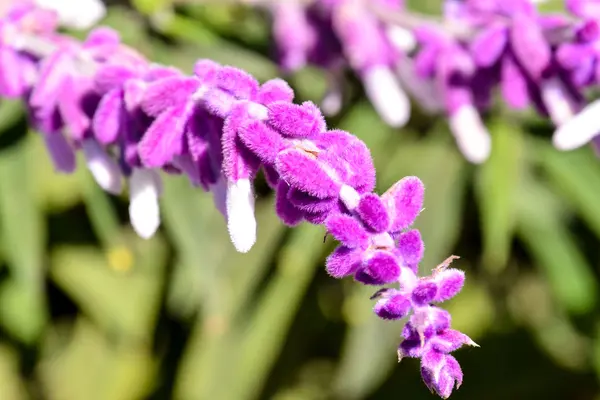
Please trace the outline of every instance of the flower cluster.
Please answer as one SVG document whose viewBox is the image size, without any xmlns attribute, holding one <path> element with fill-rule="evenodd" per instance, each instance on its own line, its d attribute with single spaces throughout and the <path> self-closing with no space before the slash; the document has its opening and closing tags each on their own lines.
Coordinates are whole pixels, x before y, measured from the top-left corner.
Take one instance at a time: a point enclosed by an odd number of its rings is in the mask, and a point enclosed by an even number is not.
<svg viewBox="0 0 600 400">
<path fill-rule="evenodd" d="M 400 127 L 406 123 L 410 115 L 410 103 L 407 96 L 394 72 L 407 51 L 412 47 L 412 35 L 399 26 L 386 26 L 370 11 L 369 2 L 353 0 L 317 0 L 305 6 L 299 1 L 274 2 L 270 6 L 273 17 L 273 32 L 276 48 L 276 55 L 284 71 L 295 71 L 309 62 L 322 67 L 329 71 L 331 78 L 330 88 L 322 103 L 323 109 L 329 114 L 335 114 L 342 104 L 341 81 L 343 68 L 347 63 L 362 81 L 367 95 L 383 120 L 391 126 Z M 376 0 L 371 3 L 379 3 L 396 11 L 402 11 L 400 1 Z"/>
<path fill-rule="evenodd" d="M 320 109 L 311 102 L 293 103 L 294 92 L 283 79 L 274 79 L 261 84 L 244 71 L 207 60 L 197 61 L 192 77 L 176 69 L 154 64 L 120 42 L 117 33 L 107 28 L 94 29 L 82 43 L 56 33 L 57 14 L 30 4 L 14 7 L 0 21 L 0 96 L 24 99 L 31 125 L 40 132 L 57 171 L 69 173 L 75 169 L 75 151 L 81 150 L 96 181 L 104 190 L 116 194 L 122 193 L 124 177 L 129 185 L 131 224 L 141 237 L 151 237 L 159 226 L 160 171 L 185 175 L 192 184 L 212 193 L 218 210 L 225 216 L 232 242 L 239 252 L 249 252 L 256 239 L 253 181 L 261 169 L 276 194 L 276 213 L 290 227 L 303 221 L 323 225 L 341 244 L 327 260 L 327 271 L 336 278 L 351 276 L 367 285 L 397 284 L 398 289 L 386 288 L 376 293 L 375 313 L 383 319 L 399 319 L 411 314 L 398 355 L 421 358 L 423 378 L 428 387 L 445 398 L 463 381 L 459 365 L 449 353 L 464 345 L 475 345 L 468 337 L 450 328 L 450 314 L 432 304 L 452 297 L 462 288 L 465 274 L 444 264 L 427 277 L 418 277 L 418 265 L 425 249 L 418 230 L 408 230 L 422 209 L 424 186 L 416 176 L 402 179 L 381 197 L 374 193 L 375 171 L 370 153 L 364 143 L 346 131 L 328 129 Z"/>
<path fill-rule="evenodd" d="M 468 336 L 450 328 L 450 313 L 432 304 L 445 301 L 456 295 L 463 287 L 465 276 L 462 271 L 448 267 L 456 256 L 451 257 L 434 269 L 430 276 L 418 277 L 418 266 L 424 253 L 424 245 L 418 230 L 410 228 L 422 208 L 424 188 L 420 180 L 414 177 L 405 177 L 380 196 L 370 192 L 361 196 L 356 203 L 353 215 L 337 214 L 329 216 L 325 222 L 327 229 L 341 244 L 327 260 L 327 270 L 332 277 L 340 278 L 349 276 L 366 285 L 398 284 L 398 288 L 385 288 L 376 292 L 371 299 L 378 299 L 373 311 L 381 318 L 387 320 L 398 320 L 410 316 L 404 328 L 403 341 L 398 349 L 398 358 L 411 357 L 421 359 L 421 374 L 427 386 L 443 398 L 449 397 L 455 386 L 459 387 L 462 382 L 462 372 L 458 363 L 449 353 L 465 345 L 477 346 Z"/>
<path fill-rule="evenodd" d="M 401 0 L 316 0 L 301 6 L 300 1 L 284 2 L 272 6 L 275 39 L 279 61 L 284 70 L 296 69 L 309 62 L 326 68 L 332 77 L 332 90 L 323 101 L 323 107 L 328 111 L 330 103 L 339 106 L 341 100 L 339 77 L 341 68 L 348 64 L 362 81 L 367 95 L 384 120 L 394 126 L 401 126 L 409 119 L 410 108 L 402 87 L 428 112 L 444 112 L 459 148 L 467 160 L 479 164 L 488 158 L 491 148 L 490 136 L 479 115 L 491 107 L 493 94 L 497 88 L 508 106 L 517 110 L 532 107 L 555 124 L 554 145 L 561 150 L 573 149 L 593 140 L 599 144 L 600 127 L 593 116 L 600 107 L 597 102 L 585 107 L 584 96 L 587 88 L 597 85 L 600 76 L 597 71 L 598 45 L 600 41 L 600 16 L 597 0 L 566 0 L 566 7 L 570 15 L 541 15 L 532 0 L 445 0 L 441 20 L 420 16 L 405 9 Z"/>
</svg>

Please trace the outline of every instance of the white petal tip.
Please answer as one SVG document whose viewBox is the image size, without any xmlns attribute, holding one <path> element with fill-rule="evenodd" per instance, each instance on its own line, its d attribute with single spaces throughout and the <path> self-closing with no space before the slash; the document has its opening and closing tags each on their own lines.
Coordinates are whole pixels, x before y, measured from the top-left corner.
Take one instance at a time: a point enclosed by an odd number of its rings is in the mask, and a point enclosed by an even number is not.
<svg viewBox="0 0 600 400">
<path fill-rule="evenodd" d="M 146 213 L 142 216 L 136 216 L 135 212 L 130 209 L 130 217 L 132 226 L 137 235 L 143 239 L 147 240 L 153 237 L 157 230 L 160 225 L 160 218 L 150 218 Z"/>
<path fill-rule="evenodd" d="M 158 198 L 162 190 L 162 184 L 159 174 L 152 170 L 138 169 L 134 169 L 130 179 L 130 199 L 129 212 L 131 225 L 136 233 L 141 237 L 145 239 L 151 238 L 155 233 L 160 225 L 160 212 Z"/>
<path fill-rule="evenodd" d="M 466 159 L 470 162 L 474 164 L 481 164 L 485 162 L 489 158 L 491 151 L 491 144 L 489 138 L 487 141 L 476 144 L 474 143 L 467 148 L 461 149 Z"/>
<path fill-rule="evenodd" d="M 228 230 L 233 244 L 237 251 L 243 253 L 247 253 L 253 246 L 256 241 L 256 235 L 257 225 L 254 213 L 254 194 L 252 184 L 249 179 L 241 179 L 234 182 L 228 182 L 226 197 L 226 211 Z"/>
<path fill-rule="evenodd" d="M 405 52 L 409 52 L 415 49 L 417 45 L 416 39 L 413 33 L 409 30 L 404 28 L 397 25 L 390 25 L 387 29 L 387 36 L 390 41 L 395 47 L 401 51 Z"/>
<path fill-rule="evenodd" d="M 600 101 L 595 101 L 583 108 L 580 112 L 563 124 L 558 127 L 554 134 L 552 139 L 554 147 L 564 151 L 573 150 L 582 146 L 589 142 L 596 136 L 600 134 Z"/>
<path fill-rule="evenodd" d="M 79 0 L 75 1 L 69 0 L 34 0 L 38 6 L 55 11 L 59 18 L 60 24 L 66 27 L 77 29 L 89 29 L 98 23 L 106 14 L 106 9 L 103 3 L 98 0 Z"/>
<path fill-rule="evenodd" d="M 111 171 L 99 169 L 92 171 L 94 177 L 99 186 L 104 190 L 109 193 L 115 195 L 119 195 L 123 192 L 123 187 L 122 182 L 119 175 L 118 177 Z"/>
<path fill-rule="evenodd" d="M 556 126 L 559 126 L 565 123 L 571 119 L 581 107 L 569 92 L 560 79 L 556 78 L 551 78 L 541 83 L 541 95 L 543 102 L 547 109 L 551 119 Z"/>
<path fill-rule="evenodd" d="M 121 171 L 118 165 L 94 139 L 87 139 L 82 142 L 82 147 L 87 163 L 88 168 L 98 185 L 104 190 L 112 194 L 119 195 L 123 190 Z"/>
<path fill-rule="evenodd" d="M 563 151 L 567 151 L 575 149 L 584 145 L 587 141 L 578 140 L 577 136 L 572 134 L 569 129 L 564 129 L 568 127 L 565 127 L 564 126 L 556 130 L 552 138 L 552 142 L 554 147 L 559 150 Z"/>
<path fill-rule="evenodd" d="M 463 106 L 449 117 L 449 121 L 451 130 L 456 140 L 460 151 L 469 162 L 476 164 L 480 164 L 486 161 L 489 157 L 491 150 L 491 138 L 486 128 L 483 124 L 475 108 L 471 106 Z"/>
<path fill-rule="evenodd" d="M 378 113 L 387 124 L 393 127 L 402 127 L 407 123 L 410 117 L 410 101 L 392 71 L 387 66 L 376 66 L 366 71 L 363 76 L 363 81 L 367 95 Z"/>
</svg>

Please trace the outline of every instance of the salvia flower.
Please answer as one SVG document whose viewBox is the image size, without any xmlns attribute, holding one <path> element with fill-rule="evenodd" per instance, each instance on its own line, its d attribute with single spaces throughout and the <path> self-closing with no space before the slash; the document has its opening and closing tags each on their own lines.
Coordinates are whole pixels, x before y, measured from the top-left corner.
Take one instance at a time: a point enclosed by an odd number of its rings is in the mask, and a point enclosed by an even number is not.
<svg viewBox="0 0 600 400">
<path fill-rule="evenodd" d="M 293 103 L 294 92 L 286 82 L 276 78 L 261 84 L 245 71 L 208 60 L 198 60 L 190 77 L 176 69 L 150 63 L 134 51 L 121 44 L 117 33 L 104 27 L 93 30 L 82 43 L 57 34 L 33 8 L 11 12 L 0 22 L 13 40 L 1 42 L 2 95 L 21 97 L 27 106 L 31 123 L 40 132 L 57 170 L 69 174 L 75 167 L 75 151 L 82 150 L 91 173 L 102 188 L 114 194 L 122 192 L 124 180 L 128 185 L 130 222 L 140 237 L 150 238 L 160 225 L 161 171 L 186 175 L 191 184 L 213 193 L 216 208 L 224 215 L 233 245 L 240 252 L 248 252 L 255 243 L 258 229 L 254 213 L 254 180 L 261 169 L 276 195 L 276 213 L 285 224 L 293 226 L 303 221 L 324 226 L 341 244 L 327 260 L 326 269 L 335 278 L 351 276 L 360 283 L 377 286 L 398 284 L 378 291 L 374 312 L 383 319 L 394 320 L 409 316 L 398 352 L 401 357 L 420 357 L 425 384 L 444 398 L 463 381 L 459 365 L 449 353 L 464 345 L 475 345 L 468 337 L 450 328 L 450 314 L 435 305 L 456 295 L 464 283 L 464 272 L 448 268 L 449 260 L 428 276 L 419 276 L 419 265 L 425 248 L 418 230 L 410 228 L 423 207 L 424 186 L 416 176 L 402 179 L 381 196 L 373 192 L 376 179 L 372 156 L 364 143 L 348 132 L 328 128 L 321 110 L 313 102 Z M 387 35 L 374 19 L 358 19 L 356 2 L 330 1 L 324 9 L 333 10 L 337 32 L 346 38 L 345 47 L 359 49 L 363 39 L 373 49 L 367 49 L 352 62 L 367 84 L 381 85 L 381 76 L 389 76 L 390 61 L 385 50 Z M 316 59 L 308 41 L 289 54 L 289 66 L 300 65 L 307 50 L 306 60 Z M 24 26 L 19 23 L 34 14 L 40 29 L 31 30 L 31 21 Z M 367 38 L 354 37 L 353 29 L 369 34 Z M 12 76 L 19 77 L 19 87 L 10 87 Z M 277 11 L 293 14 L 299 10 L 291 8 Z M 29 67 L 20 71 L 15 62 Z"/>
<path fill-rule="evenodd" d="M 395 66 L 402 55 L 402 49 L 410 47 L 403 42 L 410 42 L 411 34 L 398 28 L 390 29 L 377 18 L 369 8 L 367 2 L 352 0 L 321 0 L 304 7 L 297 1 L 283 2 L 272 7 L 274 37 L 281 66 L 286 71 L 294 71 L 310 62 L 332 71 L 330 76 L 335 77 L 341 64 L 347 64 L 362 81 L 366 94 L 384 121 L 392 126 L 398 127 L 406 124 L 410 116 L 410 102 L 395 73 Z M 338 109 L 337 105 L 329 106 L 334 98 L 335 104 L 340 101 L 339 85 L 333 77 L 331 84 L 331 89 L 324 101 L 327 108 Z M 399 1 L 385 2 L 397 9 L 401 9 Z M 404 33 L 404 37 L 400 38 L 400 30 Z"/>
<path fill-rule="evenodd" d="M 380 0 L 368 2 L 353 0 L 319 0 L 307 2 L 298 0 L 270 6 L 273 18 L 273 34 L 278 61 L 285 72 L 297 70 L 308 63 L 318 65 L 326 70 L 330 88 L 323 99 L 322 108 L 328 115 L 340 109 L 343 98 L 341 80 L 343 68 L 348 66 L 362 82 L 366 94 L 384 121 L 393 126 L 403 126 L 410 117 L 410 106 L 404 87 L 425 111 L 432 113 L 444 113 L 459 149 L 470 163 L 481 163 L 488 159 L 491 149 L 491 138 L 481 117 L 492 105 L 493 93 L 498 91 L 506 104 L 517 111 L 531 107 L 558 127 L 553 142 L 557 148 L 568 150 L 589 142 L 600 142 L 596 137 L 600 129 L 592 120 L 596 107 L 584 107 L 585 89 L 597 84 L 598 24 L 598 3 L 594 0 L 568 0 L 565 7 L 573 16 L 540 14 L 536 8 L 537 1 L 525 0 L 506 1 L 492 0 L 444 1 L 441 21 L 413 14 L 398 0 Z"/>
</svg>

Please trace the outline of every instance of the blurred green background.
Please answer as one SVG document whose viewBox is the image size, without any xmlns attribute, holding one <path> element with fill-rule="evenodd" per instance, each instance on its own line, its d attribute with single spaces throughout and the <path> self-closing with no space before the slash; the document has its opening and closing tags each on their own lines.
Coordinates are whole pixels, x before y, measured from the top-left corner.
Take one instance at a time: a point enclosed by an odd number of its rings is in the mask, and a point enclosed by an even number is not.
<svg viewBox="0 0 600 400">
<path fill-rule="evenodd" d="M 20 105 L 3 100 L 0 111 L 0 399 L 103 400 L 168 399 L 285 400 L 434 398 L 421 382 L 417 360 L 395 361 L 402 324 L 384 322 L 371 313 L 373 288 L 327 277 L 323 260 L 336 245 L 330 237 L 323 243 L 324 229 L 305 224 L 290 231 L 275 218 L 273 196 L 264 183 L 258 183 L 258 242 L 248 255 L 234 252 L 222 217 L 215 209 L 209 196 L 180 177 L 168 176 L 162 201 L 163 225 L 158 235 L 147 242 L 136 237 L 127 222 L 127 199 L 108 196 L 95 185 L 82 162 L 76 174 L 67 177 L 54 172 L 38 135 L 28 131 Z M 455 353 L 465 372 L 465 382 L 452 399 L 600 399 L 600 314 L 598 304 L 600 276 L 600 162 L 589 148 L 563 154 L 551 148 L 549 138 L 553 127 L 531 114 L 515 114 L 499 107 L 485 117 L 494 139 L 492 158 L 479 168 L 463 161 L 443 120 L 414 112 L 410 125 L 398 132 L 384 125 L 365 98 L 359 84 L 349 75 L 347 102 L 341 114 L 329 120 L 330 126 L 350 130 L 369 145 L 377 167 L 379 193 L 405 175 L 418 175 L 427 186 L 425 209 L 417 221 L 427 246 L 422 269 L 425 273 L 452 253 L 462 257 L 455 265 L 468 273 L 464 292 L 447 304 L 455 327 L 470 335 L 482 348 L 466 348 Z M 125 42 L 139 49 L 151 59 L 190 71 L 196 58 L 209 58 L 246 69 L 262 81 L 279 75 L 271 57 L 269 22 L 263 13 L 236 5 L 173 4 L 169 1 L 137 0 L 130 5 L 112 4 L 105 23 L 121 31 Z M 323 72 L 308 68 L 288 78 L 301 100 L 319 101 L 327 86 Z"/>
</svg>

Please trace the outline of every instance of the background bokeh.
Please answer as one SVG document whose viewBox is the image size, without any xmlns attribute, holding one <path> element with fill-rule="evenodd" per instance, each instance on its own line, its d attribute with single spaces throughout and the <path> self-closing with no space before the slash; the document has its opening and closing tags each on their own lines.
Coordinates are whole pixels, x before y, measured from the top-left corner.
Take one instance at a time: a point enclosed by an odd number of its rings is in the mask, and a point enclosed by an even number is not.
<svg viewBox="0 0 600 400">
<path fill-rule="evenodd" d="M 335 245 L 321 227 L 303 225 L 290 231 L 275 217 L 273 195 L 264 183 L 258 183 L 258 242 L 249 254 L 237 254 L 230 243 L 223 218 L 213 206 L 211 196 L 191 187 L 183 177 L 168 176 L 161 202 L 163 223 L 160 233 L 147 242 L 136 237 L 127 222 L 127 199 L 108 196 L 97 187 L 82 163 L 74 176 L 55 174 L 38 135 L 29 131 L 19 102 L 0 102 L 0 400 L 42 399 L 57 400 L 213 399 L 217 400 L 434 399 L 421 382 L 417 360 L 395 361 L 402 324 L 383 322 L 372 313 L 371 289 L 348 280 L 336 281 L 325 274 L 324 259 Z M 369 145 L 377 167 L 379 193 L 405 175 L 418 175 L 427 186 L 425 209 L 417 221 L 427 246 L 422 269 L 426 272 L 453 253 L 462 256 L 455 265 L 468 273 L 464 291 L 448 304 L 456 328 L 471 336 L 482 347 L 462 349 L 456 355 L 465 372 L 465 382 L 452 399 L 600 399 L 600 310 L 598 302 L 600 278 L 600 162 L 589 148 L 562 154 L 550 146 L 551 125 L 529 113 L 517 114 L 497 108 L 485 118 L 493 137 L 493 153 L 489 162 L 475 168 L 461 158 L 443 119 L 415 112 L 408 127 L 398 131 L 386 126 L 376 114 L 352 76 L 347 77 L 348 101 L 340 115 L 329 120 L 329 125 L 351 131 Z M 178 4 L 173 14 L 169 1 L 141 0 L 111 5 L 105 23 L 121 32 L 125 41 L 154 60 L 190 71 L 196 58 L 208 58 L 245 69 L 262 81 L 279 75 L 271 60 L 270 21 L 258 11 L 228 2 Z M 319 71 L 308 69 L 288 78 L 300 100 L 319 101 L 326 88 L 325 76 Z M 434 10 L 440 3 L 414 1 L 413 9 Z"/>
</svg>

